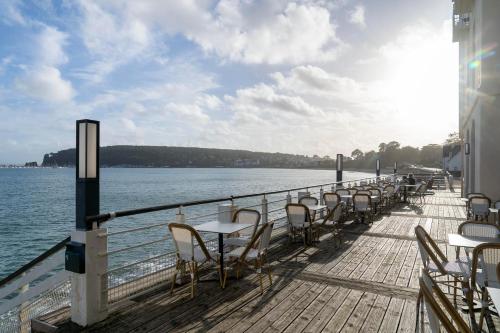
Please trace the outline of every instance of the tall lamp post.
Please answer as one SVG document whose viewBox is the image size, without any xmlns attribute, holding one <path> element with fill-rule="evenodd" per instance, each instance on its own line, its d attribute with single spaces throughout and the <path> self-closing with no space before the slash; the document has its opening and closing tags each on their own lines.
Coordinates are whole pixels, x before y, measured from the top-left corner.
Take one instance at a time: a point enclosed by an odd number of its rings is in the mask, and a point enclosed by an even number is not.
<svg viewBox="0 0 500 333">
<path fill-rule="evenodd" d="M 394 163 L 394 172 L 393 172 L 395 176 L 397 174 L 398 164 L 396 160 Z"/>
<path fill-rule="evenodd" d="M 336 165 L 336 182 L 342 182 L 343 164 L 343 154 L 337 154 Z"/>
<path fill-rule="evenodd" d="M 71 235 L 71 241 L 67 244 L 65 256 L 65 269 L 70 272 L 71 286 L 71 320 L 75 323 L 84 327 L 105 319 L 107 315 L 107 293 L 104 288 L 107 288 L 107 256 L 98 255 L 107 251 L 107 230 L 91 224 L 87 223 L 87 217 L 99 214 L 100 203 L 99 196 L 99 121 L 84 119 L 76 121 L 76 158 L 75 229 Z"/>
<path fill-rule="evenodd" d="M 376 162 L 376 176 L 379 177 L 380 175 L 380 159 L 377 159 Z"/>
</svg>

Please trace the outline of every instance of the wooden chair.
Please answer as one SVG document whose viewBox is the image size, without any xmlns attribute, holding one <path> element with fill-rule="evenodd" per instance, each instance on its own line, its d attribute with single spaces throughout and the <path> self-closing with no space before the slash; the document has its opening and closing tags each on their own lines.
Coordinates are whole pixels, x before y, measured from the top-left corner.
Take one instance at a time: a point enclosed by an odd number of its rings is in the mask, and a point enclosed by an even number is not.
<svg viewBox="0 0 500 333">
<path fill-rule="evenodd" d="M 454 289 L 454 300 L 456 304 L 457 282 L 461 281 L 464 294 L 468 289 L 468 283 L 470 275 L 468 260 L 459 258 L 454 261 L 449 261 L 447 257 L 442 252 L 434 241 L 422 226 L 415 226 L 415 233 L 424 268 L 427 272 L 432 273 L 437 277 L 442 276 L 446 276 L 449 283 L 449 278 L 453 278 L 453 285 L 444 284 Z"/>
<path fill-rule="evenodd" d="M 243 208 L 236 211 L 231 222 L 236 223 L 247 224 L 251 224 L 254 226 L 251 228 L 244 229 L 236 233 L 230 235 L 226 241 L 225 239 L 225 244 L 231 246 L 245 246 L 251 240 L 253 236 L 256 232 L 261 219 L 261 214 L 256 210 Z"/>
<path fill-rule="evenodd" d="M 270 284 L 272 284 L 271 268 L 267 261 L 267 255 L 274 223 L 270 222 L 262 225 L 258 230 L 246 247 L 240 247 L 231 251 L 227 255 L 229 260 L 225 268 L 224 277 L 222 285 L 224 289 L 225 287 L 229 268 L 236 270 L 236 275 L 239 279 L 239 274 L 242 267 L 249 267 L 253 266 L 259 275 L 259 279 L 261 294 L 263 293 L 262 268 L 267 265 L 267 271 Z"/>
<path fill-rule="evenodd" d="M 216 264 L 218 271 L 220 284 L 222 287 L 222 276 L 219 253 L 208 251 L 202 239 L 197 231 L 191 226 L 187 224 L 175 223 L 170 223 L 168 227 L 172 235 L 176 250 L 176 264 L 174 273 L 172 278 L 171 291 L 172 294 L 175 284 L 177 273 L 182 268 L 187 265 L 190 272 L 191 282 L 191 296 L 193 299 L 195 292 L 195 280 L 199 281 L 198 271 L 201 266 L 207 264 Z"/>
<path fill-rule="evenodd" d="M 428 316 L 430 330 L 434 333 L 442 332 L 441 327 L 445 329 L 446 332 L 453 333 L 472 333 L 472 331 L 453 305 L 439 287 L 433 278 L 423 269 L 420 274 L 419 283 L 420 288 L 417 300 L 417 326 L 415 331 L 418 332 L 419 316 L 420 313 L 420 327 L 423 331 L 423 326 L 424 316 L 423 312 L 424 306 Z"/>
<path fill-rule="evenodd" d="M 329 210 L 328 214 L 322 220 L 318 220 L 314 222 L 312 226 L 315 230 L 314 233 L 316 236 L 316 240 L 319 240 L 320 232 L 322 230 L 330 232 L 335 240 L 341 241 L 341 235 L 339 227 L 339 223 L 342 217 L 342 205 L 339 201 L 333 209 Z"/>
</svg>

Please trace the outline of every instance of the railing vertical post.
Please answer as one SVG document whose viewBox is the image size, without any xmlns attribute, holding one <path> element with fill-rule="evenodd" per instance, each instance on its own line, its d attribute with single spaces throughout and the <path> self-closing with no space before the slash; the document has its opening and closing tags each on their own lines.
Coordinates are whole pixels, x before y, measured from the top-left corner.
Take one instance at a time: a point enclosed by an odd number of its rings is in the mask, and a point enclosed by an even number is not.
<svg viewBox="0 0 500 333">
<path fill-rule="evenodd" d="M 25 310 L 28 303 L 29 302 L 24 302 L 20 304 L 18 314 L 19 319 L 19 323 L 21 323 L 26 322 L 26 318 L 28 318 L 25 314 Z M 27 323 L 23 324 L 25 325 L 21 324 L 19 332 L 21 333 L 25 333 L 29 332 L 29 328 Z M 24 284 L 26 285 L 22 285 L 19 289 L 19 294 L 21 294 L 26 293 L 29 289 L 29 284 Z M 26 273 L 23 273 L 22 276 L 25 276 Z"/>
<path fill-rule="evenodd" d="M 186 223 L 186 219 L 185 215 L 182 210 L 182 206 L 179 206 L 178 211 L 176 215 L 176 223 Z"/>
<path fill-rule="evenodd" d="M 85 119 L 76 121 L 76 224 L 76 228 L 71 235 L 71 242 L 67 244 L 65 260 L 65 269 L 71 272 L 71 320 L 77 324 L 84 327 L 100 321 L 107 317 L 107 292 L 102 288 L 107 287 L 107 281 L 103 282 L 102 278 L 107 278 L 107 256 L 99 254 L 107 252 L 107 229 L 97 227 L 97 222 L 95 225 L 87 222 L 87 217 L 99 214 L 100 207 L 99 192 L 100 179 L 99 174 L 99 145 L 100 130 L 98 121 Z"/>
<path fill-rule="evenodd" d="M 261 202 L 262 206 L 261 210 L 262 212 L 262 224 L 267 224 L 269 219 L 268 214 L 268 201 L 264 195 Z"/>
<path fill-rule="evenodd" d="M 287 204 L 293 203 L 292 202 L 292 197 L 290 193 L 291 192 L 288 192 L 286 198 L 286 200 Z"/>
</svg>

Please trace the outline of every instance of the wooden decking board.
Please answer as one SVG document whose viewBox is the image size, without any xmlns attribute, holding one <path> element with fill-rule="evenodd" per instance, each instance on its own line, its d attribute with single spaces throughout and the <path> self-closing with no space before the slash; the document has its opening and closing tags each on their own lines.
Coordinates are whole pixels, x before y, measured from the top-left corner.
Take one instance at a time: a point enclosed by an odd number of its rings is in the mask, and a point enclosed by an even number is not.
<svg viewBox="0 0 500 333">
<path fill-rule="evenodd" d="M 220 290 L 216 283 L 203 283 L 198 286 L 198 295 L 191 301 L 189 293 L 189 285 L 177 287 L 172 297 L 169 292 L 168 283 L 150 292 L 119 304 L 105 321 L 89 327 L 86 331 L 107 332 L 208 332 L 409 332 L 415 329 L 415 303 L 418 291 L 418 279 L 421 261 L 413 229 L 418 225 L 425 226 L 448 258 L 455 259 L 455 248 L 447 245 L 447 234 L 455 232 L 465 216 L 464 206 L 459 199 L 460 194 L 441 190 L 426 198 L 425 202 L 408 205 L 398 204 L 390 212 L 376 217 L 370 226 L 348 222 L 343 225 L 344 240 L 340 247 L 336 248 L 330 234 L 323 235 L 319 244 L 305 248 L 299 243 L 289 244 L 284 237 L 273 243 L 269 258 L 273 271 L 273 283 L 271 287 L 265 275 L 264 280 L 265 291 L 261 296 L 257 275 L 249 270 L 239 281 L 231 280 L 225 290 Z M 40 317 L 50 322 L 65 322 L 69 314 L 68 308 Z"/>
</svg>

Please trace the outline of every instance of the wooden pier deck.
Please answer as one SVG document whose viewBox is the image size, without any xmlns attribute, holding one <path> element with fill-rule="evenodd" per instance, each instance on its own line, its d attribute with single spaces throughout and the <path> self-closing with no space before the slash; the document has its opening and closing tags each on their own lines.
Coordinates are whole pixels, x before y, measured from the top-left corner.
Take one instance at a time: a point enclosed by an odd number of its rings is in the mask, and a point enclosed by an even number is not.
<svg viewBox="0 0 500 333">
<path fill-rule="evenodd" d="M 200 283 L 197 287 L 197 296 L 191 300 L 188 287 L 177 287 L 172 297 L 167 286 L 129 300 L 113 310 L 108 319 L 84 330 L 91 332 L 306 332 L 414 332 L 419 271 L 421 263 L 413 230 L 416 225 L 424 226 L 446 254 L 453 259 L 456 250 L 447 244 L 447 233 L 456 232 L 458 226 L 465 218 L 465 211 L 459 193 L 442 190 L 426 198 L 425 205 L 399 205 L 390 212 L 375 220 L 372 226 L 345 225 L 343 244 L 337 249 L 333 240 L 325 235 L 320 243 L 305 250 L 298 244 L 288 245 L 285 239 L 274 243 L 271 256 L 273 275 L 273 284 L 264 278 L 265 293 L 261 295 L 256 274 L 247 273 L 241 280 L 230 280 L 225 290 L 221 290 L 216 282 Z M 68 321 L 68 311 L 64 310 L 43 318 L 57 325 Z M 498 317 L 494 317 L 498 328 Z"/>
</svg>

